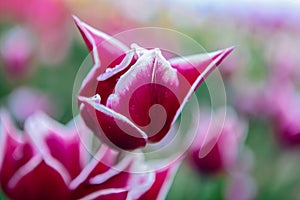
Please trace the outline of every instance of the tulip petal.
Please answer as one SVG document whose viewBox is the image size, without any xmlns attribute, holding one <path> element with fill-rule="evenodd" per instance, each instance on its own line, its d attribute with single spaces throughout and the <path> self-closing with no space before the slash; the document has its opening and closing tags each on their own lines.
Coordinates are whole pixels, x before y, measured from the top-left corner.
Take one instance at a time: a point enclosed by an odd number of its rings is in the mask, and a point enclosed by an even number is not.
<svg viewBox="0 0 300 200">
<path fill-rule="evenodd" d="M 173 58 L 168 60 L 171 64 L 173 68 L 177 69 L 179 73 L 183 75 L 188 82 L 192 85 L 196 84 L 194 83 L 201 81 L 196 79 L 200 79 L 203 81 L 209 74 L 212 70 L 218 66 L 227 56 L 229 54 L 233 51 L 234 47 L 231 47 L 226 49 L 213 52 L 205 54 L 200 54 L 192 55 L 184 57 L 179 57 Z M 198 82 L 197 85 L 199 84 Z"/>
<path fill-rule="evenodd" d="M 48 199 L 50 200 L 55 199 L 70 199 L 70 193 L 65 181 L 59 172 L 55 169 L 48 165 L 41 157 L 37 156 L 32 159 L 16 172 L 17 173 L 13 176 L 8 184 L 9 187 L 13 188 L 13 194 L 10 196 L 14 199 Z"/>
<path fill-rule="evenodd" d="M 96 156 L 86 168 L 82 172 L 76 179 L 74 179 L 70 185 L 70 187 L 73 191 L 73 198 L 77 199 L 98 191 L 115 188 L 125 188 L 129 178 L 129 173 L 125 171 L 131 166 L 132 160 L 131 158 L 124 158 L 119 164 L 114 167 L 109 166 L 104 160 L 107 155 L 105 155 L 109 149 L 105 149 L 101 148 Z"/>
<path fill-rule="evenodd" d="M 97 77 L 98 82 L 97 85 L 96 89 L 94 91 L 93 95 L 98 93 L 101 97 L 101 104 L 105 105 L 107 100 L 109 96 L 113 91 L 117 82 L 122 75 L 137 61 L 134 57 L 134 51 L 130 50 L 126 55 L 119 65 L 117 65 L 113 68 L 108 68 L 101 74 Z"/>
<path fill-rule="evenodd" d="M 52 157 L 63 165 L 67 170 L 71 177 L 71 178 L 75 178 L 80 172 L 82 167 L 81 166 L 80 153 L 81 149 L 80 143 L 80 139 L 76 129 L 74 126 L 75 131 L 71 128 L 65 127 L 52 119 L 45 114 L 41 113 L 37 113 L 30 117 L 25 123 L 25 129 L 29 136 L 32 141 L 45 157 Z"/>
<path fill-rule="evenodd" d="M 96 175 L 95 174 L 104 172 L 108 170 L 108 166 L 112 166 L 115 163 L 117 155 L 117 152 L 113 150 L 105 145 L 101 145 L 97 153 L 89 163 L 81 172 L 70 184 L 70 189 L 74 189 L 87 180 L 92 176 Z"/>
<path fill-rule="evenodd" d="M 100 56 L 100 59 L 103 67 L 107 67 L 113 61 L 120 56 L 125 54 L 130 49 L 127 46 L 118 40 L 94 28 L 80 20 L 78 17 L 74 16 L 73 17 L 78 28 L 89 50 L 89 51 L 93 51 L 93 58 L 95 63 L 99 62 L 98 56 Z"/>
<path fill-rule="evenodd" d="M 135 149 L 141 147 L 145 147 L 147 137 L 144 132 L 137 127 L 128 119 L 124 116 L 100 104 L 100 99 L 99 95 L 95 95 L 95 97 L 89 98 L 79 97 L 81 102 L 84 102 L 81 106 L 81 112 L 86 123 L 94 132 L 100 139 L 108 144 L 113 144 L 120 148 L 127 150 Z"/>
<path fill-rule="evenodd" d="M 27 120 L 25 124 L 25 129 L 30 138 L 36 146 L 39 151 L 46 157 L 52 157 L 63 165 L 67 169 L 69 174 L 70 174 L 71 178 L 75 178 L 80 172 L 82 168 L 81 164 L 82 164 L 80 156 L 81 152 L 81 148 L 79 135 L 77 133 L 76 127 L 69 128 L 62 125 L 50 118 L 46 115 L 42 113 L 36 113 Z"/>
<path fill-rule="evenodd" d="M 9 195 L 13 193 L 13 191 L 7 187 L 9 181 L 11 177 L 20 168 L 25 164 L 34 156 L 34 152 L 32 146 L 24 141 L 22 137 L 17 135 L 17 132 L 12 123 L 8 115 L 5 111 L 1 111 L 0 116 L 1 120 L 0 121 L 0 149 L 0 181 L 4 192 Z"/>
<path fill-rule="evenodd" d="M 102 74 L 108 68 L 113 68 L 121 63 L 125 57 L 127 52 L 130 51 L 128 47 L 116 39 L 94 28 L 83 22 L 75 16 L 73 17 L 80 32 L 88 48 L 92 53 L 92 57 L 94 62 L 94 66 L 88 75 L 85 79 L 82 85 L 82 89 L 81 89 L 79 94 L 83 96 L 91 96 L 95 94 L 97 87 L 97 81 L 95 81 L 101 73 Z"/>
<path fill-rule="evenodd" d="M 111 94 L 107 101 L 107 107 L 125 116 L 133 122 L 149 136 L 148 140 L 152 142 L 156 142 L 162 139 L 168 131 L 173 120 L 173 117 L 179 108 L 181 99 L 176 96 L 179 85 L 176 69 L 172 68 L 162 55 L 159 49 L 146 51 L 129 70 L 125 74 L 121 76 L 115 87 L 115 92 Z"/>
<path fill-rule="evenodd" d="M 128 195 L 129 197 L 129 199 L 137 199 L 140 197 L 147 191 L 151 188 L 155 180 L 155 172 L 148 172 L 142 173 L 136 172 L 138 173 L 132 173 L 131 176 L 129 184 L 128 184 L 131 189 L 130 190 Z M 140 162 L 139 164 L 141 164 Z"/>
<path fill-rule="evenodd" d="M 107 190 L 103 190 L 95 192 L 80 199 L 83 200 L 91 200 L 89 199 L 98 200 L 123 200 L 127 199 L 128 191 L 129 190 L 121 189 L 105 189 Z"/>
<path fill-rule="evenodd" d="M 174 122 L 176 120 L 184 106 L 193 93 L 200 85 L 209 74 L 233 51 L 234 47 L 231 47 L 226 49 L 213 52 L 207 54 L 203 54 L 193 55 L 185 57 L 179 57 L 173 58 L 169 60 L 173 68 L 177 69 L 179 76 L 178 74 L 180 84 L 180 88 L 178 96 L 185 98 L 181 101 L 181 105 L 176 114 L 174 118 Z"/>
<path fill-rule="evenodd" d="M 176 162 L 171 164 L 165 168 L 156 171 L 155 180 L 150 189 L 146 192 L 140 197 L 137 199 L 142 200 L 154 199 L 161 200 L 165 199 L 166 196 L 169 189 L 171 185 L 178 168 L 180 163 L 178 162 Z"/>
</svg>

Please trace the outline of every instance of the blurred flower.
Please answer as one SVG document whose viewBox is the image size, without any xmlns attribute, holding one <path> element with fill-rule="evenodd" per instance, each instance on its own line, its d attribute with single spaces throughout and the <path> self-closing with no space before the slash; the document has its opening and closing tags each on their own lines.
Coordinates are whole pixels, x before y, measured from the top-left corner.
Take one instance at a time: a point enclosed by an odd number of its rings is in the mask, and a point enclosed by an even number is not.
<svg viewBox="0 0 300 200">
<path fill-rule="evenodd" d="M 34 49 L 33 40 L 30 33 L 27 29 L 20 27 L 15 27 L 6 33 L 2 39 L 0 49 L 0 58 L 3 62 L 4 72 L 6 72 L 9 77 L 16 79 L 22 78 L 28 75 L 32 70 L 33 64 L 32 66 L 32 61 Z"/>
<path fill-rule="evenodd" d="M 300 99 L 300 95 L 297 91 L 294 85 L 290 81 L 282 82 L 281 80 L 270 82 L 270 83 L 266 91 L 266 106 L 269 110 L 268 116 L 270 117 L 274 130 L 278 137 L 280 143 L 289 146 L 300 146 L 300 125 L 299 121 L 300 113 L 300 109 L 299 105 Z"/>
<path fill-rule="evenodd" d="M 239 119 L 233 111 L 226 112 L 226 116 L 223 109 L 219 109 L 216 113 L 212 118 L 208 113 L 201 113 L 204 115 L 204 119 L 200 117 L 200 120 L 198 128 L 198 134 L 195 139 L 190 149 L 189 158 L 193 166 L 202 173 L 207 174 L 215 174 L 221 172 L 229 172 L 233 168 L 237 161 L 239 154 L 240 146 L 245 135 L 246 127 L 245 122 Z"/>
<path fill-rule="evenodd" d="M 154 143 L 160 141 L 167 133 L 179 114 L 181 109 L 193 92 L 202 82 L 207 75 L 234 49 L 230 48 L 208 54 L 200 54 L 182 58 L 178 57 L 167 60 L 158 48 L 149 50 L 140 47 L 135 44 L 131 45 L 131 49 L 119 41 L 106 34 L 95 29 L 86 24 L 75 17 L 76 22 L 89 50 L 92 51 L 94 64 L 93 68 L 84 81 L 78 97 L 81 104 L 81 113 L 87 125 L 104 141 L 123 149 L 130 150 L 143 147 L 148 143 Z"/>
<path fill-rule="evenodd" d="M 52 116 L 58 114 L 56 113 L 57 109 L 50 98 L 45 94 L 40 91 L 27 87 L 21 87 L 16 89 L 9 95 L 7 100 L 9 109 L 17 121 L 23 123 L 27 118 L 33 114 L 38 111 L 42 111 Z"/>
<path fill-rule="evenodd" d="M 241 152 L 241 156 L 239 157 L 237 162 L 234 167 L 230 172 L 228 178 L 228 184 L 226 192 L 226 199 L 231 200 L 249 200 L 254 199 L 255 196 L 257 191 L 256 190 L 256 183 L 250 173 L 251 173 L 252 168 L 254 163 L 253 162 L 253 153 L 250 149 L 246 148 L 244 148 Z"/>
<path fill-rule="evenodd" d="M 269 78 L 274 81 L 273 79 L 280 79 L 277 81 L 295 81 L 299 80 L 300 74 L 299 66 L 300 62 L 299 54 L 300 48 L 300 41 L 298 35 L 299 33 L 286 30 L 284 31 L 276 31 L 278 33 L 269 38 L 265 45 L 266 47 L 266 60 L 268 64 L 270 69 Z"/>
<path fill-rule="evenodd" d="M 63 1 L 55 0 L 45 0 L 41 1 L 37 0 L 28 0 L 25 2 L 21 0 L 2 0 L 0 3 L 0 22 L 12 22 L 17 24 L 21 24 L 31 30 L 33 34 L 33 38 L 36 40 L 35 45 L 36 55 L 44 62 L 48 63 L 52 63 L 61 60 L 65 55 L 69 45 L 70 41 L 69 27 L 70 19 L 70 15 Z"/>
<path fill-rule="evenodd" d="M 241 172 L 237 172 L 237 173 L 231 175 L 230 177 L 230 181 L 226 199 L 231 200 L 249 200 L 254 199 L 256 191 L 256 186 L 253 180 L 253 178 L 246 173 Z"/>
<path fill-rule="evenodd" d="M 148 167 L 142 161 L 134 156 L 126 156 L 117 163 L 118 153 L 102 145 L 94 157 L 89 161 L 89 155 L 82 143 L 90 132 L 79 118 L 74 119 L 69 126 L 65 127 L 49 118 L 44 114 L 38 113 L 30 117 L 25 124 L 25 129 L 23 134 L 19 134 L 12 124 L 6 112 L 2 111 L 0 125 L 0 181 L 2 190 L 11 199 L 124 199 L 162 199 L 166 194 L 179 163 L 172 163 L 164 168 L 152 172 L 150 167 L 148 172 L 143 172 L 137 173 L 139 167 Z"/>
</svg>

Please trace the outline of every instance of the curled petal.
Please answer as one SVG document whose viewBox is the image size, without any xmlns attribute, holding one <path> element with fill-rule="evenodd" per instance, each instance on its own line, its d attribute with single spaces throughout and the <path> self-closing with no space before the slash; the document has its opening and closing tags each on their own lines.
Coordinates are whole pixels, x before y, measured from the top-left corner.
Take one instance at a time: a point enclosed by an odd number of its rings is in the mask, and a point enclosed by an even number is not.
<svg viewBox="0 0 300 200">
<path fill-rule="evenodd" d="M 101 104 L 105 105 L 110 94 L 113 93 L 115 87 L 117 83 L 120 78 L 129 68 L 131 66 L 136 62 L 136 59 L 132 56 L 134 56 L 134 51 L 130 50 L 126 55 L 119 65 L 117 65 L 113 68 L 108 68 L 101 74 L 97 77 L 98 82 L 96 88 L 93 88 L 93 94 L 99 94 L 101 97 Z M 123 57 L 119 58 L 117 59 L 122 59 Z"/>
<path fill-rule="evenodd" d="M 104 141 L 109 144 L 113 143 L 119 147 L 127 150 L 134 149 L 145 146 L 147 137 L 144 132 L 140 129 L 128 119 L 124 116 L 100 104 L 100 98 L 97 94 L 94 98 L 88 98 L 80 97 L 83 103 L 81 107 L 81 112 L 85 121 L 90 128 Z"/>
</svg>

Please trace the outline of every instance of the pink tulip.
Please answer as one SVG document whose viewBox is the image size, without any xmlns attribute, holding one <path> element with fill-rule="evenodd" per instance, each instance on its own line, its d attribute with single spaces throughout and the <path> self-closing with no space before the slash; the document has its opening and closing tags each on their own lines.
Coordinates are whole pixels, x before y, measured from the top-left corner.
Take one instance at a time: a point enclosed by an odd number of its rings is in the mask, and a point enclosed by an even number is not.
<svg viewBox="0 0 300 200">
<path fill-rule="evenodd" d="M 223 121 L 224 114 L 222 108 L 214 115 L 212 119 L 208 113 L 204 113 L 204 119 L 200 120 L 198 128 L 198 133 L 191 147 L 189 155 L 190 160 L 192 164 L 196 169 L 205 174 L 215 174 L 221 172 L 228 172 L 235 164 L 237 160 L 239 153 L 239 147 L 241 143 L 244 136 L 245 130 L 245 122 L 238 119 L 234 112 L 232 111 L 226 113 L 225 120 Z"/>
<path fill-rule="evenodd" d="M 31 37 L 31 33 L 27 30 L 20 27 L 16 27 L 9 31 L 8 31 L 6 35 L 2 38 L 2 44 L 0 44 L 0 57 L 3 63 L 4 70 L 8 76 L 16 79 L 21 78 L 29 74 L 32 69 L 32 64 L 34 49 L 33 38 Z"/>
<path fill-rule="evenodd" d="M 266 100 L 266 104 L 269 111 L 269 116 L 272 122 L 273 128 L 275 133 L 276 133 L 280 143 L 284 145 L 292 147 L 293 146 L 300 146 L 300 122 L 299 124 L 300 110 L 299 105 L 300 99 L 300 95 L 297 91 L 295 87 L 291 82 L 287 81 L 277 80 L 279 81 L 274 81 L 270 83 L 266 90 L 267 91 Z"/>
<path fill-rule="evenodd" d="M 57 110 L 55 106 L 53 104 L 50 97 L 45 94 L 33 88 L 23 87 L 22 87 L 15 89 L 8 97 L 8 106 L 10 111 L 16 120 L 22 123 L 31 115 L 38 111 L 42 111 L 50 115 L 55 115 Z"/>
<path fill-rule="evenodd" d="M 118 153 L 104 145 L 102 145 L 94 157 L 88 162 L 90 156 L 83 145 L 83 141 L 89 132 L 79 118 L 74 119 L 71 125 L 65 127 L 51 119 L 44 114 L 38 113 L 30 117 L 25 123 L 25 128 L 22 134 L 19 134 L 10 120 L 6 112 L 2 111 L 0 125 L 0 184 L 3 192 L 11 199 L 65 199 L 141 199 L 155 199 L 164 198 L 178 166 L 178 162 L 169 164 L 165 168 L 147 172 L 140 172 L 137 167 L 148 166 L 143 161 L 138 160 L 133 156 L 126 156 L 117 163 Z"/>
<path fill-rule="evenodd" d="M 181 109 L 194 91 L 203 81 L 206 76 L 234 49 L 231 48 L 207 54 L 209 55 L 202 54 L 190 56 L 183 58 L 178 57 L 167 60 L 159 49 L 145 49 L 134 44 L 129 48 L 120 41 L 115 39 L 108 35 L 95 29 L 81 21 L 75 17 L 77 25 L 87 45 L 93 56 L 94 65 L 91 71 L 86 78 L 83 83 L 78 97 L 80 104 L 81 113 L 86 123 L 101 140 L 115 147 L 127 150 L 131 150 L 144 147 L 148 143 L 154 143 L 158 142 L 164 138 L 179 114 Z"/>
<path fill-rule="evenodd" d="M 0 24 L 3 20 L 5 22 L 7 21 L 12 22 L 17 24 L 21 24 L 31 30 L 33 34 L 31 35 L 35 41 L 34 45 L 36 52 L 33 52 L 43 61 L 49 63 L 60 61 L 65 56 L 71 40 L 70 33 L 69 24 L 71 21 L 70 14 L 68 10 L 64 1 L 56 0 L 45 0 L 41 1 L 37 0 L 28 0 L 24 1 L 20 0 L 0 0 Z"/>
<path fill-rule="evenodd" d="M 229 186 L 226 199 L 229 200 L 249 200 L 254 199 L 256 191 L 256 186 L 254 182 L 252 177 L 245 173 L 234 173 L 236 174 L 232 174 L 230 178 Z"/>
</svg>

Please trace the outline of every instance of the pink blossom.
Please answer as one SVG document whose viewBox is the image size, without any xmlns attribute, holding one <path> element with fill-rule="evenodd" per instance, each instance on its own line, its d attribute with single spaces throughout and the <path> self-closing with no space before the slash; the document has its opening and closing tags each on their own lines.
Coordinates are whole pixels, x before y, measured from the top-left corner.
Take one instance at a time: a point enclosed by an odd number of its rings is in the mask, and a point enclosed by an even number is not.
<svg viewBox="0 0 300 200">
<path fill-rule="evenodd" d="M 104 145 L 101 146 L 95 156 L 91 160 L 89 154 L 82 143 L 88 138 L 84 138 L 90 133 L 79 118 L 75 118 L 70 125 L 64 126 L 51 119 L 44 114 L 38 113 L 30 117 L 25 123 L 25 127 L 22 134 L 14 127 L 6 112 L 2 111 L 0 125 L 0 184 L 3 192 L 11 199 L 103 199 L 160 199 L 164 198 L 169 188 L 179 163 L 172 163 L 164 168 L 155 170 L 149 168 L 149 172 L 137 170 L 140 166 L 149 167 L 146 163 L 141 160 L 129 155 L 117 162 L 118 153 Z"/>
<path fill-rule="evenodd" d="M 160 49 L 145 49 L 134 44 L 129 48 L 120 41 L 104 33 L 97 30 L 81 21 L 75 17 L 75 20 L 88 48 L 92 53 L 94 64 L 93 68 L 85 79 L 83 83 L 78 97 L 80 104 L 81 113 L 86 123 L 102 141 L 126 150 L 130 150 L 143 147 L 148 143 L 155 143 L 161 140 L 168 132 L 179 114 L 181 109 L 197 87 L 202 83 L 204 79 L 234 48 L 230 48 L 207 54 L 192 55 L 187 57 L 176 57 L 167 60 L 164 56 Z"/>
<path fill-rule="evenodd" d="M 50 115 L 55 115 L 57 110 L 57 109 L 52 102 L 50 97 L 47 95 L 33 88 L 25 87 L 21 87 L 16 89 L 9 95 L 7 100 L 9 109 L 13 115 L 16 120 L 23 123 L 27 118 L 33 114 L 38 111 L 42 111 Z"/>
<path fill-rule="evenodd" d="M 277 81 L 271 82 L 267 88 L 266 103 L 268 107 L 269 113 L 268 113 L 272 123 L 273 129 L 276 134 L 278 138 L 280 143 L 289 146 L 300 146 L 300 126 L 299 122 L 300 112 L 299 104 L 300 100 L 300 95 L 293 84 L 291 82 L 287 81 L 284 82 L 279 80 Z"/>
<path fill-rule="evenodd" d="M 193 166 L 200 172 L 207 174 L 215 174 L 221 172 L 229 172 L 231 168 L 236 164 L 239 153 L 239 148 L 245 133 L 246 126 L 244 121 L 238 119 L 235 113 L 231 110 L 224 115 L 225 113 L 223 109 L 219 109 L 212 117 L 207 113 L 201 113 L 205 116 L 200 120 L 198 128 L 198 133 L 193 143 L 189 154 L 189 158 Z"/>
<path fill-rule="evenodd" d="M 3 63 L 4 71 L 9 77 L 17 79 L 18 78 L 22 78 L 28 75 L 32 70 L 33 65 L 32 64 L 34 49 L 33 43 L 33 39 L 29 30 L 19 27 L 15 27 L 6 33 L 2 39 L 0 46 L 0 57 Z"/>
<path fill-rule="evenodd" d="M 71 20 L 70 18 L 70 14 L 64 2 L 57 0 L 45 0 L 41 1 L 37 0 L 28 0 L 24 1 L 20 0 L 2 0 L 0 3 L 0 23 L 9 21 L 17 24 L 21 24 L 32 31 L 32 36 L 35 41 L 34 46 L 36 51 L 35 53 L 42 61 L 50 63 L 56 62 L 62 59 L 66 53 L 69 46 L 70 40 L 70 30 L 68 26 Z"/>
</svg>

